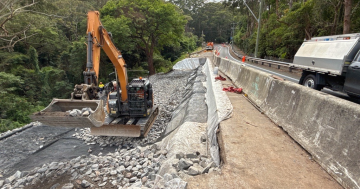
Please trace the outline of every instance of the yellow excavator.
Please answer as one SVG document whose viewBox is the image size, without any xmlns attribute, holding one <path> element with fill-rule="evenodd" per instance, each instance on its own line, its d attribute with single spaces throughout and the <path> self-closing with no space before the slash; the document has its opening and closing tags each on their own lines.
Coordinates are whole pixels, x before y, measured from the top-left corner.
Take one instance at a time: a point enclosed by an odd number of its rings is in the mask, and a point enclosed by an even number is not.
<svg viewBox="0 0 360 189">
<path fill-rule="evenodd" d="M 112 41 L 111 34 L 105 30 L 100 21 L 100 15 L 98 11 L 89 11 L 87 19 L 87 58 L 86 69 L 83 73 L 84 77 L 84 83 L 79 85 L 75 85 L 74 91 L 71 95 L 71 99 L 54 99 L 46 108 L 39 112 L 35 113 L 31 116 L 32 120 L 41 122 L 46 125 L 53 126 L 76 127 L 90 127 L 92 135 L 111 136 L 142 137 L 146 137 L 156 118 L 159 112 L 158 107 L 154 107 L 152 86 L 149 79 L 140 77 L 135 79 L 128 83 L 127 66 L 120 51 L 116 48 Z M 115 67 L 115 81 L 111 82 L 112 90 L 108 91 L 106 96 L 101 95 L 99 91 L 98 83 L 100 56 L 100 49 L 102 48 Z"/>
</svg>

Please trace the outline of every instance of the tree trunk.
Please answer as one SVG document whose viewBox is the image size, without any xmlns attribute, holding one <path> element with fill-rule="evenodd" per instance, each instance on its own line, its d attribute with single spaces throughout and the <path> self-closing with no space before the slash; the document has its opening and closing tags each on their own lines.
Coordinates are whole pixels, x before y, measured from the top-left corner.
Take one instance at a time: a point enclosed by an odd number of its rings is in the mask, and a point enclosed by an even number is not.
<svg viewBox="0 0 360 189">
<path fill-rule="evenodd" d="M 155 70 L 153 63 L 153 54 L 151 53 L 152 54 L 147 54 L 147 58 L 148 66 L 150 74 L 150 75 L 154 75 L 156 73 Z"/>
<path fill-rule="evenodd" d="M 338 13 L 338 11 L 337 13 L 338 9 L 335 9 L 335 13 L 333 21 L 333 25 L 331 31 L 331 35 L 337 34 L 336 33 L 337 23 L 338 17 L 337 19 L 338 15 L 337 17 Z"/>
<path fill-rule="evenodd" d="M 276 15 L 278 19 L 280 18 L 279 13 L 279 0 L 276 0 Z"/>
<path fill-rule="evenodd" d="M 350 27 L 351 19 L 350 21 L 351 13 L 351 8 L 352 0 L 345 0 L 344 5 L 345 3 L 344 18 L 344 23 L 343 34 L 347 34 L 350 33 Z"/>
<path fill-rule="evenodd" d="M 289 10 L 291 11 L 293 4 L 293 0 L 290 0 L 289 3 Z"/>
<path fill-rule="evenodd" d="M 154 75 L 156 73 L 155 70 L 153 60 L 154 44 L 156 42 L 152 42 L 150 46 L 147 45 L 147 47 L 146 45 L 147 49 L 145 51 L 147 57 L 148 67 L 150 75 Z"/>
<path fill-rule="evenodd" d="M 333 4 L 334 8 L 334 17 L 332 26 L 331 31 L 331 35 L 335 35 L 337 32 L 337 27 L 340 14 L 339 14 L 341 6 L 341 4 L 342 0 L 339 0 L 337 4 L 335 3 Z"/>
</svg>

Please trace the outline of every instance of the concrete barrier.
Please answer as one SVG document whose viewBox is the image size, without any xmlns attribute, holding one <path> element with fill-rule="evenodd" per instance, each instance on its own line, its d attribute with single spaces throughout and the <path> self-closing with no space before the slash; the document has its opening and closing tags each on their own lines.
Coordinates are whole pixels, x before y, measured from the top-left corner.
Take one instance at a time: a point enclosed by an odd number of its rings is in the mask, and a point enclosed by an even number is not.
<svg viewBox="0 0 360 189">
<path fill-rule="evenodd" d="M 234 71 L 238 65 L 238 63 L 222 59 L 220 63 L 219 69 L 231 78 L 237 87 L 242 87 L 244 92 L 248 94 L 249 98 L 273 121 L 281 127 L 305 149 L 310 153 L 317 162 L 345 188 L 360 188 L 360 105 L 314 90 L 299 85 L 288 81 L 283 81 L 272 78 L 269 74 L 247 67 L 241 66 L 240 70 L 235 77 Z"/>
</svg>

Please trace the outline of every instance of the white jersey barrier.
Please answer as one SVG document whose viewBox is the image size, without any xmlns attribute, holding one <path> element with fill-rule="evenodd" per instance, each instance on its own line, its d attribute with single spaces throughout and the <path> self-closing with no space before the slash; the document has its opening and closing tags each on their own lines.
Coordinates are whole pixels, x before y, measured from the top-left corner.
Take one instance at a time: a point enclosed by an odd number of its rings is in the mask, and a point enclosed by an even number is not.
<svg viewBox="0 0 360 189">
<path fill-rule="evenodd" d="M 360 105 L 333 96 L 325 93 L 310 89 L 292 82 L 275 79 L 269 74 L 239 64 L 239 63 L 217 57 L 213 57 L 213 61 L 219 66 L 220 71 L 226 74 L 235 83 L 236 87 L 241 87 L 248 96 L 270 119 L 281 127 L 305 149 L 310 153 L 317 162 L 345 188 L 360 188 L 360 167 L 359 163 L 360 153 Z"/>
</svg>

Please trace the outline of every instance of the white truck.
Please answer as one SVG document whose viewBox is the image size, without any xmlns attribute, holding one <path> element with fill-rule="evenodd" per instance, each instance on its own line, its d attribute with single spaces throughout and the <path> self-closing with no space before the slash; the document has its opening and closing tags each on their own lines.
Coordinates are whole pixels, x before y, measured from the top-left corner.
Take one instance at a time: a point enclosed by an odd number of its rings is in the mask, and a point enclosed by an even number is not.
<svg viewBox="0 0 360 189">
<path fill-rule="evenodd" d="M 360 96 L 360 33 L 356 33 L 352 34 L 336 35 L 332 36 L 316 37 L 309 40 L 305 40 L 297 52 L 294 58 L 293 66 L 302 69 L 302 76 L 299 81 L 299 84 L 318 90 L 320 90 L 325 87 L 332 90 L 345 92 L 351 97 L 359 98 Z"/>
</svg>

